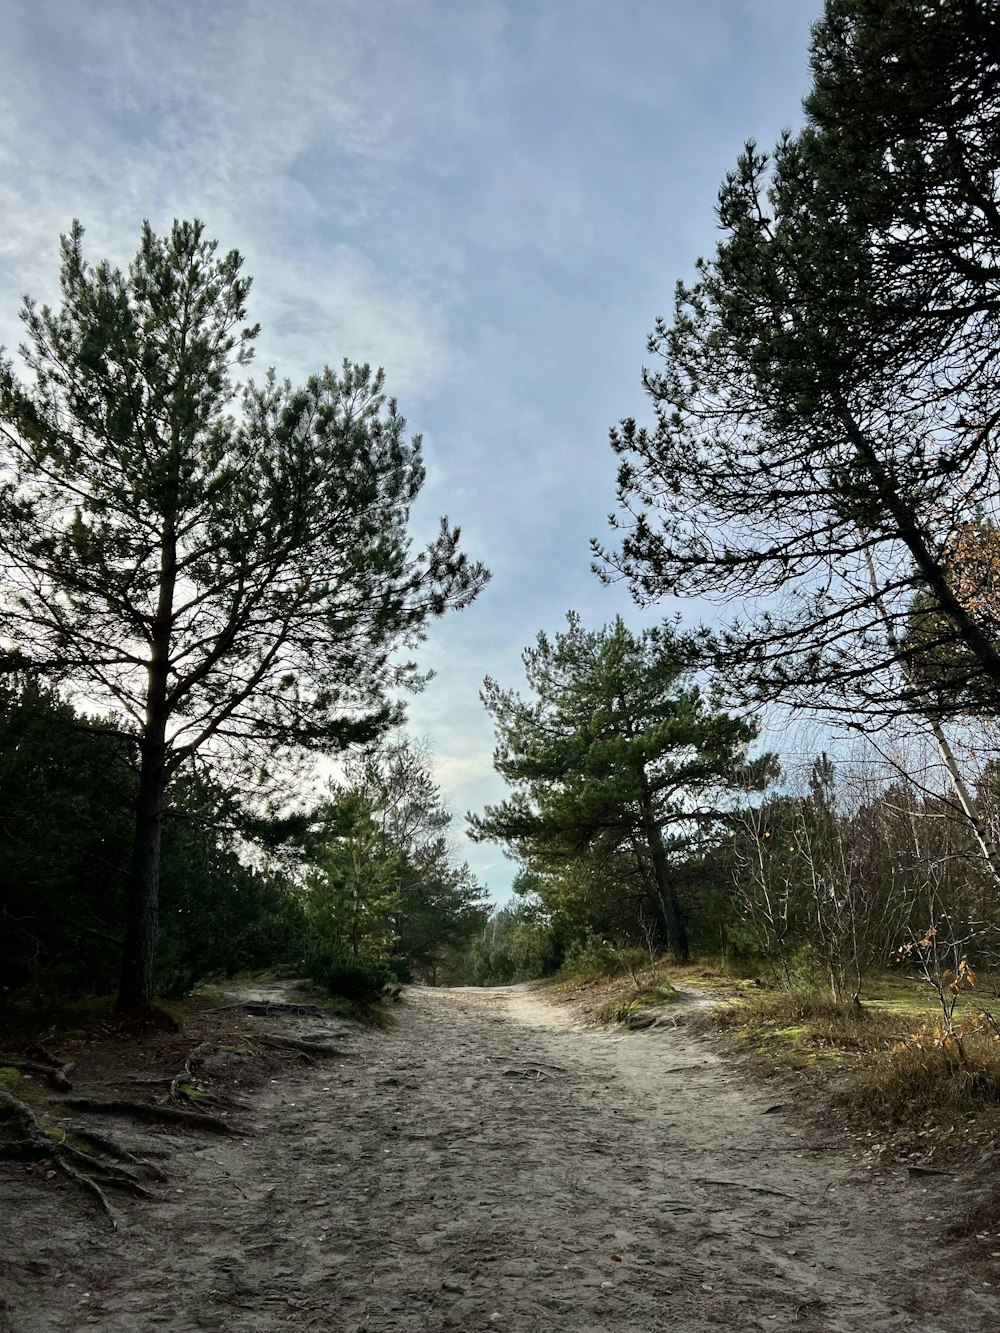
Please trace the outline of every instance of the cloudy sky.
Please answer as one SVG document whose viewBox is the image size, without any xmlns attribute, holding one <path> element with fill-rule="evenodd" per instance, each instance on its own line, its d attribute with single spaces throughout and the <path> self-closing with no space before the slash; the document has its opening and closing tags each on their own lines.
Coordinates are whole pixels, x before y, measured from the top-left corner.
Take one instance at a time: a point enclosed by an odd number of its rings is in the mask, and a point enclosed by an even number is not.
<svg viewBox="0 0 1000 1333">
<path fill-rule="evenodd" d="M 424 436 L 430 477 L 416 519 L 428 535 L 442 512 L 462 525 L 467 550 L 493 568 L 494 580 L 476 607 L 439 624 L 423 658 L 438 676 L 410 709 L 412 730 L 431 738 L 447 797 L 459 813 L 502 794 L 491 767 L 492 731 L 477 695 L 484 673 L 512 685 L 520 679 L 519 653 L 540 629 L 556 630 L 571 607 L 595 627 L 622 613 L 642 624 L 620 590 L 602 588 L 589 571 L 588 538 L 603 535 L 614 492 L 608 426 L 644 408 L 638 380 L 654 316 L 668 313 L 673 285 L 714 242 L 713 205 L 718 184 L 748 136 L 770 144 L 782 126 L 797 125 L 807 81 L 807 39 L 821 0 L 280 0 L 5 0 L 0 69 L 0 344 L 17 345 L 19 295 L 54 299 L 58 236 L 76 216 L 86 226 L 88 255 L 127 263 L 144 217 L 163 231 L 174 217 L 202 217 L 224 248 L 241 249 L 255 278 L 251 314 L 264 324 L 257 361 L 295 379 L 345 356 L 382 365 L 411 427 Z M 502 899 L 513 871 L 497 849 L 469 847 L 469 859 Z"/>
</svg>

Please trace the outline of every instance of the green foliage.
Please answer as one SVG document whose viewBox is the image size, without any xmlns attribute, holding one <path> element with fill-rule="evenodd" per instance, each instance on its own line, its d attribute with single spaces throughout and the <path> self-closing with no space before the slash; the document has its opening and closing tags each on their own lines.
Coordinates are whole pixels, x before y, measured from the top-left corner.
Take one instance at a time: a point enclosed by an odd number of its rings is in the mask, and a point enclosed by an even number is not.
<svg viewBox="0 0 1000 1333">
<path fill-rule="evenodd" d="M 348 793 L 332 804 L 327 818 L 328 838 L 312 856 L 303 897 L 309 941 L 324 950 L 348 954 L 355 958 L 388 959 L 395 939 L 391 917 L 397 904 L 396 881 L 399 851 L 385 848 L 366 801 L 355 793 Z"/>
<path fill-rule="evenodd" d="M 581 976 L 597 976 L 620 970 L 620 963 L 616 951 L 608 941 L 590 932 L 586 932 L 572 940 L 567 946 L 560 969 L 568 975 Z"/>
<path fill-rule="evenodd" d="M 59 309 L 24 301 L 26 382 L 0 362 L 0 547 L 5 583 L 0 604 L 0 636 L 38 670 L 70 682 L 136 729 L 139 766 L 120 1002 L 126 1008 L 151 999 L 164 797 L 171 783 L 209 742 L 273 772 L 276 758 L 370 741 L 401 716 L 396 687 L 418 686 L 423 678 L 406 657 L 433 618 L 471 603 L 489 575 L 459 550 L 459 532 L 445 521 L 426 549 L 415 551 L 408 529 L 411 507 L 425 479 L 419 438 L 411 438 L 381 373 L 346 361 L 295 386 L 269 372 L 260 383 L 239 383 L 233 371 L 249 362 L 258 328 L 245 324 L 249 283 L 236 250 L 220 257 L 200 222 L 176 222 L 165 237 L 144 225 L 139 249 L 127 272 L 85 261 L 79 223 L 62 242 Z"/>
<path fill-rule="evenodd" d="M 332 945 L 323 945 L 313 938 L 300 962 L 300 971 L 331 994 L 365 1005 L 373 1005 L 381 999 L 386 989 L 394 980 L 394 973 L 387 963 L 374 958 L 356 957 L 345 943 L 339 942 Z"/>
<path fill-rule="evenodd" d="M 0 977 L 6 994 L 45 984 L 62 991 L 107 989 L 116 966 L 123 897 L 123 865 L 130 839 L 127 812 L 134 780 L 129 768 L 131 738 L 103 730 L 31 680 L 0 679 Z"/>
<path fill-rule="evenodd" d="M 969 523 L 1000 520 L 996 401 L 1000 370 L 996 291 L 1000 233 L 1000 95 L 996 75 L 996 8 L 979 0 L 828 0 L 812 42 L 813 90 L 805 102 L 806 126 L 765 154 L 751 141 L 718 192 L 720 241 L 693 285 L 679 284 L 672 319 L 656 321 L 649 350 L 658 359 L 643 377 L 654 414 L 648 426 L 630 418 L 612 433 L 619 460 L 617 548 L 601 552 L 607 578 L 625 576 L 643 603 L 668 595 L 698 595 L 738 609 L 724 632 L 704 638 L 705 658 L 721 664 L 746 699 L 820 705 L 856 723 L 859 711 L 881 716 L 925 711 L 907 679 L 906 631 L 914 592 L 930 614 L 921 648 L 951 653 L 953 694 L 939 700 L 945 715 L 972 708 L 995 717 L 1000 696 L 1000 650 L 994 611 L 962 602 L 948 558 L 949 541 Z"/>
<path fill-rule="evenodd" d="M 0 687 L 0 965 L 4 997 L 10 1003 L 51 1006 L 79 994 L 108 994 L 117 974 L 123 929 L 130 835 L 128 810 L 135 793 L 135 737 L 83 716 L 54 693 L 8 676 Z M 295 959 L 300 952 L 302 910 L 285 876 L 274 870 L 250 869 L 241 858 L 233 831 L 222 817 L 226 793 L 203 769 L 175 784 L 164 830 L 160 945 L 156 960 L 158 984 L 166 994 L 180 993 L 204 978 Z"/>
<path fill-rule="evenodd" d="M 513 903 L 498 910 L 491 916 L 481 937 L 471 947 L 467 976 L 470 984 L 486 986 L 512 984 L 554 974 L 564 961 L 565 939 L 563 930 L 558 922 L 551 919 L 538 902 L 528 900 Z"/>
<path fill-rule="evenodd" d="M 307 957 L 348 956 L 361 963 L 389 969 L 400 980 L 420 979 L 434 983 L 458 969 L 464 948 L 485 925 L 484 891 L 465 864 L 456 864 L 447 837 L 450 819 L 424 748 L 399 733 L 353 757 L 346 765 L 345 782 L 333 786 L 310 852 L 303 899 Z"/>
<path fill-rule="evenodd" d="M 769 759 L 748 763 L 745 751 L 756 734 L 755 726 L 724 713 L 685 673 L 692 644 L 664 628 L 633 635 L 619 618 L 612 626 L 588 632 L 571 612 L 566 631 L 550 639 L 543 633 L 522 656 L 533 697 L 527 700 L 487 678 L 483 697 L 497 730 L 496 768 L 513 789 L 512 798 L 469 818 L 472 837 L 502 842 L 538 878 L 538 891 L 548 906 L 583 928 L 601 929 L 612 915 L 626 931 L 667 941 L 681 958 L 687 954 L 686 934 L 671 865 L 710 836 L 733 792 L 761 785 L 771 772 Z"/>
</svg>

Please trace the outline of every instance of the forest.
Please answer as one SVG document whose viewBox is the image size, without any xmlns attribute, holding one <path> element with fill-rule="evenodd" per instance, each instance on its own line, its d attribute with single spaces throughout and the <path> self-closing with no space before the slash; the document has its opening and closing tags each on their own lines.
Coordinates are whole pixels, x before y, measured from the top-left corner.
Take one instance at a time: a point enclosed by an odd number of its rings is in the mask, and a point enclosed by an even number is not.
<svg viewBox="0 0 1000 1333">
<path fill-rule="evenodd" d="M 553 497 L 602 440 L 542 430 L 535 406 L 517 404 L 532 466 L 497 405 L 521 392 L 471 350 L 519 342 L 458 305 L 447 371 L 437 290 L 413 333 L 410 286 L 380 331 L 388 364 L 428 418 L 428 448 L 402 415 L 392 376 L 363 357 L 320 366 L 311 330 L 341 328 L 296 269 L 263 269 L 259 303 L 244 261 L 196 217 L 143 226 L 127 265 L 96 257 L 80 220 L 59 239 L 58 300 L 22 297 L 19 348 L 0 352 L 0 1154 L 19 1225 L 9 1239 L 12 1304 L 0 1289 L 0 1333 L 43 1333 L 51 1327 L 210 1329 L 605 1329 L 797 1326 L 835 1330 L 996 1326 L 1000 1117 L 1000 11 L 983 0 L 822 0 L 799 127 L 746 143 L 718 187 L 712 242 L 653 322 L 632 403 L 609 429 L 607 527 L 572 552 Z M 524 636 L 519 677 L 481 625 L 492 614 L 507 634 L 533 585 L 576 563 L 592 592 Z M 433 667 L 472 662 L 491 741 L 473 755 L 467 716 Z M 364 349 L 379 321 L 368 255 L 344 282 Z M 349 141 L 375 177 L 401 162 L 360 118 Z M 515 233 L 545 229 L 536 214 L 484 235 L 506 285 Z M 487 445 L 441 446 L 469 415 L 433 393 L 469 394 Z M 435 240 L 462 154 L 449 147 L 423 179 L 436 181 Z M 489 511 L 491 451 L 525 492 Z M 423 735 L 412 714 L 438 688 L 441 737 Z M 354 180 L 350 232 L 378 231 Z M 440 288 L 452 299 L 472 267 L 452 255 Z M 510 896 L 486 881 L 494 852 L 513 870 Z M 524 184 L 515 171 L 481 197 L 511 199 Z M 316 201 L 290 175 L 273 198 Z M 441 511 L 443 498 L 471 511 L 466 531 Z M 295 377 L 254 357 L 287 349 Z M 543 256 L 551 274 L 565 261 L 563 232 Z M 402 247 L 417 268 L 435 247 Z"/>
<path fill-rule="evenodd" d="M 766 152 L 750 142 L 718 194 L 719 242 L 650 336 L 646 419 L 627 417 L 610 432 L 620 467 L 610 540 L 591 543 L 596 576 L 671 614 L 657 627 L 585 626 L 576 612 L 523 651 L 527 694 L 487 677 L 481 697 L 496 731 L 495 767 L 510 797 L 468 816 L 472 839 L 501 845 L 518 866 L 512 903 L 491 909 L 486 888 L 458 858 L 430 747 L 404 731 L 405 695 L 427 683 L 413 655 L 435 618 L 472 605 L 490 579 L 447 520 L 421 551 L 406 526 L 426 476 L 419 436 L 411 436 L 380 371 L 346 361 L 303 382 L 247 378 L 259 326 L 247 321 L 250 283 L 236 250 L 223 254 L 198 221 L 157 236 L 147 223 L 128 271 L 87 260 L 80 224 L 62 239 L 59 308 L 24 299 L 24 370 L 5 359 L 0 380 L 2 602 L 0 606 L 0 884 L 2 1003 L 13 1011 L 113 991 L 123 1011 L 239 971 L 286 965 L 341 993 L 371 1002 L 392 983 L 520 980 L 625 950 L 742 960 L 782 988 L 818 987 L 840 1004 L 859 1001 L 867 976 L 908 959 L 936 990 L 996 966 L 1000 879 L 993 696 L 1000 678 L 996 456 L 996 102 L 993 16 L 972 1 L 927 10 L 832 0 L 814 33 L 805 127 Z M 771 740 L 796 716 L 813 718 L 813 751 L 786 752 Z M 685 597 L 715 610 L 698 625 L 683 610 Z"/>
</svg>

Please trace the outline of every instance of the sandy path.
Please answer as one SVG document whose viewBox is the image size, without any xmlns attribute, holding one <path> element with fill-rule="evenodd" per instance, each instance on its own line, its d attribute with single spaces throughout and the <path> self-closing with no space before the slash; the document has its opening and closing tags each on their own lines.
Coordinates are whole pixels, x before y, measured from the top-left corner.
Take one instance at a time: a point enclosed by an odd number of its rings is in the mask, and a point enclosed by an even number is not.
<svg viewBox="0 0 1000 1333">
<path fill-rule="evenodd" d="M 683 1027 L 629 1035 L 575 1030 L 568 1012 L 518 988 L 494 991 L 411 991 L 394 1029 L 354 1037 L 354 1058 L 272 1086 L 253 1105 L 254 1136 L 230 1141 L 174 1140 L 170 1185 L 155 1203 L 128 1203 L 121 1232 L 103 1231 L 76 1197 L 64 1196 L 62 1216 L 53 1212 L 53 1195 L 21 1190 L 7 1216 L 8 1318 L 14 1333 L 69 1330 L 271 1333 L 287 1329 L 385 1333 L 448 1329 L 521 1333 L 652 1333 L 661 1330 L 914 1330 L 980 1333 L 1000 1327 L 1000 1268 L 995 1258 L 956 1275 L 938 1239 L 954 1182 L 875 1181 L 860 1162 L 810 1144 L 768 1099 Z"/>
</svg>

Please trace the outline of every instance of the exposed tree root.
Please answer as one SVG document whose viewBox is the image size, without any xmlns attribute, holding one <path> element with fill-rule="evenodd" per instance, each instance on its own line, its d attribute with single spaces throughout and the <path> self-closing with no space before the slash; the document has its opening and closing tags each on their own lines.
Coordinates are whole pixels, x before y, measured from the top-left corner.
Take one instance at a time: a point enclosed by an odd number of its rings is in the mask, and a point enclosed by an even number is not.
<svg viewBox="0 0 1000 1333">
<path fill-rule="evenodd" d="M 15 1121 L 22 1137 L 0 1143 L 0 1155 L 49 1161 L 77 1186 L 93 1196 L 113 1227 L 119 1224 L 103 1190 L 113 1187 L 141 1197 L 153 1197 L 132 1169 L 109 1159 L 112 1155 L 129 1161 L 139 1169 L 162 1179 L 162 1173 L 125 1150 L 111 1140 L 91 1133 L 85 1129 L 43 1125 L 29 1106 L 4 1090 L 0 1090 L 0 1111 L 6 1112 L 2 1119 Z M 71 1141 L 68 1135 L 106 1155 L 101 1157 Z"/>
<path fill-rule="evenodd" d="M 99 1183 L 92 1177 L 79 1172 L 68 1162 L 60 1156 L 55 1156 L 54 1160 L 57 1166 L 67 1177 L 81 1188 L 95 1196 L 102 1210 L 108 1218 L 113 1229 L 118 1229 L 118 1221 Z"/>
<path fill-rule="evenodd" d="M 234 1132 L 232 1126 L 215 1115 L 165 1105 L 124 1100 L 104 1100 L 82 1097 L 71 1097 L 54 1101 L 53 1104 L 99 1114 L 117 1115 L 131 1118 L 156 1121 L 189 1126 L 215 1133 L 230 1134 Z"/>
<path fill-rule="evenodd" d="M 244 1002 L 213 1009 L 211 1012 L 218 1013 L 240 1010 L 255 1016 L 274 1016 L 285 1015 L 330 1018 L 332 1014 L 318 1005 L 306 1003 L 302 1004 L 271 1002 Z"/>
<path fill-rule="evenodd" d="M 323 1041 L 321 1037 L 316 1039 L 287 1037 L 281 1034 L 263 1033 L 258 1035 L 258 1040 L 273 1048 L 295 1051 L 310 1057 L 349 1058 L 350 1052 L 342 1048 Z"/>
<path fill-rule="evenodd" d="M 188 1101 L 192 1100 L 191 1093 L 185 1089 L 185 1083 L 190 1087 L 194 1086 L 196 1081 L 192 1067 L 195 1062 L 211 1051 L 212 1045 L 208 1042 L 202 1042 L 193 1049 L 187 1056 L 182 1070 L 170 1080 L 169 1095 L 171 1101 L 176 1101 L 182 1098 Z"/>
<path fill-rule="evenodd" d="M 0 1054 L 0 1066 L 14 1068 L 23 1073 L 42 1075 L 59 1092 L 70 1092 L 73 1086 L 69 1076 L 75 1068 L 75 1064 L 65 1062 L 52 1055 L 42 1047 L 34 1046 L 29 1053 L 39 1058 L 31 1059 Z"/>
<path fill-rule="evenodd" d="M 158 1166 L 142 1157 L 138 1157 L 111 1136 L 96 1132 L 88 1127 L 73 1123 L 64 1123 L 59 1127 L 73 1137 L 86 1142 L 99 1151 L 140 1168 L 155 1180 L 163 1182 L 169 1178 Z M 147 1155 L 169 1156 L 169 1149 L 146 1149 Z"/>
</svg>

